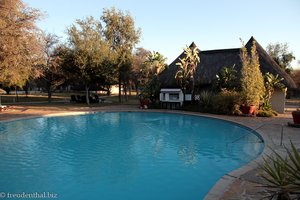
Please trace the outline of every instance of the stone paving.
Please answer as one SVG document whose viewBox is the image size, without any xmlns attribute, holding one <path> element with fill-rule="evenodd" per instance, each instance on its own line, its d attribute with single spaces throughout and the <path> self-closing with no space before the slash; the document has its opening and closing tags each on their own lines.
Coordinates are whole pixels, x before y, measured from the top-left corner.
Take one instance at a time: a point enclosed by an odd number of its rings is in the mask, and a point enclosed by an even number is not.
<svg viewBox="0 0 300 200">
<path fill-rule="evenodd" d="M 281 154 L 285 153 L 283 145 L 290 146 L 290 141 L 292 141 L 295 146 L 300 150 L 300 129 L 287 126 L 287 122 L 292 122 L 291 114 L 286 115 L 281 115 L 275 118 L 246 118 L 222 116 L 221 118 L 236 122 L 251 128 L 255 130 L 263 137 L 265 144 L 265 148 L 261 156 L 247 165 L 241 168 L 227 174 L 221 178 L 207 195 L 205 200 L 220 199 L 232 199 L 230 200 L 239 199 L 243 199 L 247 200 L 254 199 L 261 199 L 266 196 L 266 190 L 260 186 L 265 183 L 259 176 L 260 173 L 262 173 L 258 166 L 258 163 L 262 163 L 262 157 L 266 155 L 271 155 L 272 153 L 271 148 Z"/>
<path fill-rule="evenodd" d="M 264 151 L 260 157 L 246 165 L 225 175 L 218 181 L 205 198 L 207 200 L 213 200 L 217 199 L 228 200 L 239 200 L 243 199 L 247 200 L 256 199 L 262 199 L 265 195 L 265 189 L 259 186 L 265 182 L 258 176 L 261 172 L 258 167 L 258 163 L 261 163 L 263 155 L 270 155 L 272 151 L 269 149 L 271 148 L 279 152 L 284 153 L 283 145 L 289 145 L 291 140 L 297 148 L 300 149 L 300 129 L 287 126 L 287 122 L 292 122 L 292 117 L 290 113 L 284 114 L 274 118 L 242 117 L 218 115 L 204 114 L 170 110 L 141 110 L 135 105 L 109 105 L 101 107 L 72 107 L 65 105 L 67 106 L 14 106 L 0 113 L 0 121 L 6 121 L 18 119 L 42 116 L 67 115 L 82 114 L 94 112 L 109 111 L 141 111 L 182 113 L 186 114 L 207 116 L 226 120 L 241 124 L 257 131 L 263 138 L 265 143 L 265 147 Z"/>
</svg>

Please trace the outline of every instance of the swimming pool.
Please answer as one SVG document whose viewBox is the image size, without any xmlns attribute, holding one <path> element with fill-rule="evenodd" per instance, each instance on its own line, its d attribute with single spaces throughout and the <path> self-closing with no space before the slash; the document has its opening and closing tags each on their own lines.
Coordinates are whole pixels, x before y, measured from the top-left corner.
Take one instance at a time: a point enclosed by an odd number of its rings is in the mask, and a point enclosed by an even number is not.
<svg viewBox="0 0 300 200">
<path fill-rule="evenodd" d="M 225 174 L 244 165 L 258 156 L 262 151 L 264 147 L 261 137 L 246 128 L 236 124 L 225 121 L 210 118 L 186 115 L 140 112 L 106 112 L 94 114 L 60 117 L 37 118 L 0 123 L 0 192 L 6 194 L 51 195 L 64 200 L 91 199 L 115 200 L 124 199 L 139 200 L 182 199 L 191 200 L 202 199 L 219 178 Z"/>
</svg>

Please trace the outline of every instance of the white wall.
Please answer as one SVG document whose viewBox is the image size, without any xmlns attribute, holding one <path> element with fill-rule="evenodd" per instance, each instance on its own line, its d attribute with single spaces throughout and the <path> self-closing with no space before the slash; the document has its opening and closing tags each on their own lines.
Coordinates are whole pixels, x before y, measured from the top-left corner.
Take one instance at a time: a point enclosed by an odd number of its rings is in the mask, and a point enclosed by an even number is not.
<svg viewBox="0 0 300 200">
<path fill-rule="evenodd" d="M 271 98 L 270 102 L 272 106 L 272 109 L 276 111 L 281 114 L 284 113 L 285 109 L 286 91 L 286 89 L 283 90 L 283 91 L 279 89 L 275 89 L 275 91 Z"/>
<path fill-rule="evenodd" d="M 182 106 L 183 102 L 183 93 L 181 89 L 172 89 L 162 88 L 160 94 L 160 101 L 163 102 L 179 102 Z M 176 98 L 172 98 L 172 95 L 176 95 L 178 97 Z"/>
</svg>

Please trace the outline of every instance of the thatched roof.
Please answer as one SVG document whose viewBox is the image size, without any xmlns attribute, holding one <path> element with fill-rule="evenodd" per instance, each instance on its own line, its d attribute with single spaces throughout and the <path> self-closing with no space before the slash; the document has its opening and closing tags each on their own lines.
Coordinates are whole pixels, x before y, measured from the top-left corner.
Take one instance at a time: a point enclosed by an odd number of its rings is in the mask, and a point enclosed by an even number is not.
<svg viewBox="0 0 300 200">
<path fill-rule="evenodd" d="M 236 48 L 234 49 L 224 49 L 216 50 L 200 51 L 200 63 L 197 67 L 195 79 L 196 84 L 205 85 L 212 84 L 218 73 L 223 67 L 230 67 L 234 65 L 236 70 L 240 73 L 242 65 L 240 55 L 240 48 Z M 257 51 L 259 58 L 260 64 L 260 68 L 263 74 L 269 72 L 275 75 L 279 74 L 279 78 L 280 77 L 284 78 L 283 83 L 289 88 L 296 88 L 296 85 L 290 76 L 286 72 L 282 70 L 279 66 L 267 53 L 256 40 Z M 159 75 L 159 79 L 161 83 L 161 87 L 170 88 L 179 87 L 175 79 L 175 75 L 178 69 L 177 63 L 179 62 L 179 58 L 183 58 L 184 54 L 183 53 L 171 63 L 166 70 L 165 70 Z M 249 53 L 252 45 L 255 40 L 252 36 L 248 42 L 247 41 L 246 47 Z M 194 41 L 189 47 L 196 47 Z"/>
</svg>

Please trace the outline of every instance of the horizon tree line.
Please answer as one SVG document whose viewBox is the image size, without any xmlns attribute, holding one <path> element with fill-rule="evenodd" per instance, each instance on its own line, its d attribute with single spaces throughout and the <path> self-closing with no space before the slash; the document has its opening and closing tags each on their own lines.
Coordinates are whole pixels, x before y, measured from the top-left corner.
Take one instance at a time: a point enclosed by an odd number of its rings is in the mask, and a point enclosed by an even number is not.
<svg viewBox="0 0 300 200">
<path fill-rule="evenodd" d="M 166 66 L 166 58 L 157 52 L 151 52 L 141 48 L 134 49 L 139 41 L 141 34 L 141 29 L 136 27 L 133 19 L 129 12 L 124 12 L 115 8 L 104 9 L 102 15 L 98 20 L 91 16 L 83 19 L 77 19 L 71 26 L 67 28 L 67 42 L 61 43 L 56 35 L 49 33 L 45 33 L 36 26 L 36 22 L 42 15 L 39 10 L 28 7 L 20 0 L 11 1 L 9 0 L 2 0 L 0 6 L 0 87 L 5 88 L 8 90 L 13 87 L 17 93 L 18 88 L 27 91 L 30 86 L 35 85 L 45 89 L 48 94 L 48 101 L 51 102 L 52 93 L 59 87 L 63 85 L 83 86 L 86 93 L 86 101 L 89 105 L 89 92 L 91 88 L 98 90 L 102 89 L 106 89 L 109 93 L 111 85 L 119 84 L 119 102 L 122 102 L 121 93 L 122 87 L 125 94 L 125 100 L 127 100 L 127 94 L 130 85 L 134 85 L 136 88 L 145 85 L 153 75 Z"/>
<path fill-rule="evenodd" d="M 119 84 L 119 102 L 122 102 L 121 89 L 125 95 L 125 101 L 128 97 L 127 92 L 130 92 L 131 85 L 136 89 L 145 87 L 152 80 L 156 78 L 158 74 L 166 68 L 166 58 L 158 52 L 151 52 L 141 47 L 136 48 L 141 35 L 141 29 L 136 27 L 133 19 L 129 12 L 124 12 L 115 8 L 104 9 L 100 19 L 96 19 L 92 16 L 77 20 L 67 28 L 67 42 L 62 43 L 56 35 L 49 33 L 45 33 L 36 26 L 36 22 L 41 18 L 42 14 L 39 10 L 29 7 L 20 0 L 2 0 L 0 6 L 0 87 L 8 90 L 13 87 L 17 93 L 17 89 L 24 89 L 26 93 L 29 88 L 35 85 L 47 91 L 50 103 L 52 94 L 60 86 L 71 85 L 86 92 L 86 102 L 90 103 L 88 98 L 90 89 L 97 90 L 105 90 L 109 92 L 112 85 Z M 291 63 L 295 58 L 292 52 L 288 51 L 288 45 L 277 43 L 267 45 L 267 51 L 282 68 L 282 69 L 291 74 L 296 78 L 298 77 L 297 71 L 292 71 Z"/>
</svg>

